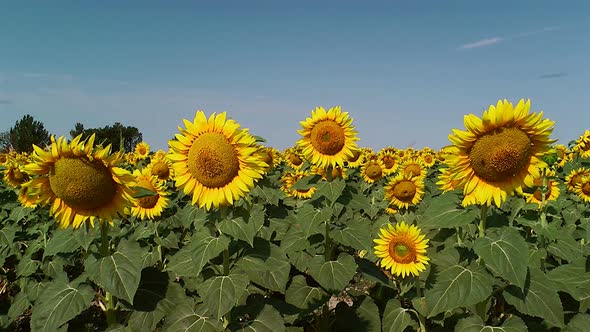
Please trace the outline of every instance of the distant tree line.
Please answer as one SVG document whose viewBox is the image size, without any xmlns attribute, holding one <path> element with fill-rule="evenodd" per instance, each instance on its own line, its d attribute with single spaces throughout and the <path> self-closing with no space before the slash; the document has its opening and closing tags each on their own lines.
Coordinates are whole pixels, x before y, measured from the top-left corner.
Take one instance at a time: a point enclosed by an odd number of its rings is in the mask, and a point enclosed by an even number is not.
<svg viewBox="0 0 590 332">
<path fill-rule="evenodd" d="M 8 130 L 0 133 L 0 151 L 5 152 L 12 150 L 19 152 L 27 152 L 29 153 L 33 151 L 33 144 L 43 148 L 50 144 L 50 135 L 45 128 L 43 123 L 35 120 L 32 116 L 27 114 L 20 120 L 16 121 L 15 125 Z M 136 127 L 126 126 L 118 122 L 114 124 L 98 128 L 84 128 L 84 125 L 78 122 L 70 132 L 71 139 L 81 134 L 84 140 L 95 133 L 95 143 L 106 145 L 111 144 L 113 152 L 121 150 L 127 152 L 133 151 L 135 145 L 143 140 L 142 134 Z"/>
</svg>

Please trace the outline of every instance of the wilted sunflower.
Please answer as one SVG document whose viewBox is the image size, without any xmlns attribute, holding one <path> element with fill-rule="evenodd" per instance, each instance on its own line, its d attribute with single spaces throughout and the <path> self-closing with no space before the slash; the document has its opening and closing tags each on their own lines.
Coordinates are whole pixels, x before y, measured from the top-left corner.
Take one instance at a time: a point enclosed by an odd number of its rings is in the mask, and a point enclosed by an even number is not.
<svg viewBox="0 0 590 332">
<path fill-rule="evenodd" d="M 179 127 L 180 133 L 175 135 L 176 139 L 169 141 L 171 152 L 168 158 L 172 161 L 175 174 L 175 184 L 187 194 L 192 194 L 192 203 L 209 210 L 213 207 L 217 207 L 230 205 L 240 198 L 245 196 L 254 186 L 254 182 L 262 177 L 267 166 L 259 157 L 258 146 L 254 137 L 248 133 L 248 129 L 239 129 L 240 125 L 232 119 L 226 119 L 226 112 L 218 114 L 213 113 L 208 120 L 203 111 L 197 111 L 193 122 L 184 119 L 186 130 Z"/>
<path fill-rule="evenodd" d="M 555 171 L 550 170 L 546 169 L 545 172 L 547 190 L 544 196 L 545 202 L 555 200 L 559 197 L 560 191 L 557 181 L 552 178 L 555 176 Z M 540 178 L 534 179 L 534 192 L 525 194 L 526 201 L 530 203 L 536 203 L 541 207 L 543 200 L 543 193 L 541 192 L 541 188 L 543 180 L 541 176 Z"/>
<path fill-rule="evenodd" d="M 300 180 L 305 177 L 310 175 L 310 172 L 298 171 L 292 172 L 285 172 L 282 176 L 280 180 L 282 184 L 280 189 L 286 194 L 291 197 L 300 199 L 304 199 L 311 198 L 318 188 L 314 186 L 306 189 L 292 189 L 293 186 Z"/>
<path fill-rule="evenodd" d="M 127 171 L 116 166 L 122 161 L 119 153 L 111 154 L 110 145 L 105 148 L 94 149 L 94 134 L 87 141 L 81 141 L 82 135 L 78 135 L 69 144 L 63 136 L 57 140 L 52 136 L 49 151 L 45 151 L 34 145 L 33 162 L 25 166 L 25 170 L 30 174 L 39 176 L 22 185 L 32 191 L 28 195 L 39 195 L 39 201 L 41 205 L 51 204 L 49 212 L 59 222 L 59 226 L 63 228 L 71 226 L 77 228 L 88 220 L 93 225 L 96 218 L 101 222 L 106 221 L 112 224 L 112 219 L 123 213 L 125 209 L 130 203 L 132 192 L 130 188 L 134 183 L 133 176 Z"/>
<path fill-rule="evenodd" d="M 574 191 L 580 198 L 586 202 L 590 203 L 590 176 L 585 176 L 580 179 L 580 181 L 576 186 L 574 190 Z"/>
<path fill-rule="evenodd" d="M 148 143 L 142 141 L 141 143 L 136 144 L 135 148 L 134 153 L 137 159 L 141 160 L 146 159 L 149 155 L 150 151 L 150 147 Z"/>
<path fill-rule="evenodd" d="M 380 179 L 384 176 L 384 167 L 383 163 L 380 159 L 376 158 L 371 158 L 369 157 L 361 167 L 361 176 L 363 177 L 364 181 L 371 184 Z"/>
<path fill-rule="evenodd" d="M 384 175 L 389 175 L 395 173 L 399 166 L 399 158 L 395 153 L 395 152 L 388 149 L 381 149 L 377 154 L 378 158 L 383 162 L 384 167 L 383 171 Z"/>
<path fill-rule="evenodd" d="M 583 167 L 572 170 L 566 177 L 565 180 L 566 189 L 571 192 L 575 192 L 575 188 L 580 184 L 583 177 L 586 177 L 590 176 L 590 170 L 586 168 Z"/>
<path fill-rule="evenodd" d="M 322 107 L 318 107 L 312 112 L 312 116 L 304 121 L 300 122 L 303 128 L 297 132 L 304 137 L 296 143 L 301 147 L 304 157 L 312 163 L 320 167 L 334 166 L 338 165 L 343 166 L 345 162 L 353 155 L 353 151 L 357 146 L 355 142 L 358 138 L 352 124 L 353 119 L 349 117 L 347 112 L 342 112 L 340 105 L 329 109 L 327 113 Z"/>
<path fill-rule="evenodd" d="M 449 172 L 465 179 L 463 205 L 480 204 L 490 205 L 494 203 L 498 208 L 507 197 L 524 186 L 532 187 L 534 178 L 539 177 L 539 168 L 545 167 L 546 163 L 542 159 L 543 155 L 551 149 L 551 145 L 554 141 L 549 137 L 552 133 L 554 122 L 543 118 L 543 112 L 538 113 L 529 113 L 530 107 L 530 99 L 525 102 L 521 99 L 515 107 L 507 101 L 498 101 L 497 106 L 491 105 L 481 118 L 471 114 L 464 116 L 465 131 L 453 129 L 453 134 L 449 134 L 449 140 L 454 144 L 454 152 L 446 161 L 449 167 Z"/>
<path fill-rule="evenodd" d="M 151 175 L 157 176 L 159 180 L 165 181 L 174 178 L 174 171 L 172 167 L 172 162 L 168 158 L 166 153 L 160 153 L 159 151 L 164 151 L 160 150 L 154 154 L 151 158 L 150 163 L 146 167 L 151 173 Z"/>
<path fill-rule="evenodd" d="M 578 138 L 572 150 L 580 155 L 580 157 L 585 158 L 590 158 L 590 130 L 586 130 L 585 133 Z"/>
<path fill-rule="evenodd" d="M 392 274 L 403 277 L 412 275 L 417 276 L 426 269 L 429 259 L 426 255 L 426 248 L 428 248 L 428 239 L 425 239 L 425 235 L 421 234 L 421 230 L 414 225 L 407 225 L 404 221 L 397 223 L 395 227 L 388 223 L 386 227 L 381 228 L 379 238 L 373 240 L 376 244 L 374 247 L 374 252 L 377 257 L 381 259 L 380 266 L 391 271 Z"/>
<path fill-rule="evenodd" d="M 409 153 L 406 153 L 406 157 L 401 160 L 398 170 L 399 170 L 399 173 L 406 174 L 413 176 L 419 176 L 424 177 L 427 175 L 427 171 L 426 167 L 423 163 L 421 158 L 419 156 L 415 156 L 409 157 Z"/>
<path fill-rule="evenodd" d="M 153 219 L 161 215 L 163 211 L 169 204 L 169 199 L 166 197 L 170 194 L 166 190 L 163 182 L 158 179 L 158 177 L 154 176 L 148 168 L 144 168 L 141 170 L 134 170 L 133 175 L 135 178 L 137 187 L 141 187 L 155 193 L 155 195 L 147 196 L 134 199 L 134 204 L 131 208 L 131 215 L 138 217 L 142 220 L 147 219 Z"/>
<path fill-rule="evenodd" d="M 385 199 L 389 201 L 389 204 L 398 208 L 407 208 L 411 205 L 416 205 L 421 201 L 424 194 L 424 178 L 420 176 L 413 176 L 410 174 L 400 174 L 390 179 L 385 187 Z"/>
</svg>

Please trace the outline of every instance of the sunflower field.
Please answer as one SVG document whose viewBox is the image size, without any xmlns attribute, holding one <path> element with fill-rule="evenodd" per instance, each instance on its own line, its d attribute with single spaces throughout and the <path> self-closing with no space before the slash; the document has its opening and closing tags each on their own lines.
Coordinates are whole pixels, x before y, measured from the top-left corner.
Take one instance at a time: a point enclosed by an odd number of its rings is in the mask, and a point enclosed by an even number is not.
<svg viewBox="0 0 590 332">
<path fill-rule="evenodd" d="M 377 331 L 586 331 L 590 323 L 590 130 L 565 146 L 551 137 L 554 123 L 539 112 L 532 112 L 530 101 L 521 100 L 515 105 L 503 99 L 479 115 L 465 115 L 462 129 L 451 129 L 448 145 L 439 150 L 389 147 L 377 151 L 357 145 L 358 137 L 351 116 L 339 107 L 317 108 L 301 124 L 299 141 L 280 152 L 223 113 L 207 115 L 197 110 L 193 120 L 185 120 L 166 150 L 151 151 L 148 143 L 139 143 L 133 152 L 123 152 L 92 137 L 52 138 L 49 147 L 34 146 L 31 154 L 9 151 L 0 154 L 0 292 L 0 328 L 7 331 Z"/>
</svg>

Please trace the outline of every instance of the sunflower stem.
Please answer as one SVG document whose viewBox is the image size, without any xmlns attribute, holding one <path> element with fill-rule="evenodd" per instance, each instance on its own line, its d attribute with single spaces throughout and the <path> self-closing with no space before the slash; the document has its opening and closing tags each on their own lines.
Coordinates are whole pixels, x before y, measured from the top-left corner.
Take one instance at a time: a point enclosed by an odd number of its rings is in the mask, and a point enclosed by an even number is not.
<svg viewBox="0 0 590 332">
<path fill-rule="evenodd" d="M 488 206 L 486 205 L 481 205 L 480 210 L 481 213 L 480 218 L 480 222 L 478 226 L 478 235 L 480 238 L 485 236 L 485 232 L 486 224 L 488 213 Z"/>
<path fill-rule="evenodd" d="M 116 311 L 114 310 L 115 306 L 115 300 L 110 292 L 105 290 L 105 294 L 104 298 L 105 304 L 105 314 L 107 322 L 107 326 L 113 326 L 116 322 Z M 101 221 L 101 249 L 100 254 L 102 258 L 106 257 L 110 255 L 110 243 L 108 237 L 109 225 L 106 221 Z"/>
<path fill-rule="evenodd" d="M 542 185 L 540 189 L 541 193 L 541 204 L 540 223 L 542 227 L 542 228 L 546 228 L 548 226 L 546 218 L 546 194 L 548 190 L 548 183 L 545 169 L 543 169 L 542 172 Z"/>
<path fill-rule="evenodd" d="M 228 276 L 230 272 L 230 262 L 229 247 L 229 243 L 227 249 L 226 247 L 223 251 L 223 275 Z M 228 213 L 228 211 L 227 207 L 220 207 L 220 212 L 221 220 L 223 220 L 227 217 Z"/>
<path fill-rule="evenodd" d="M 462 246 L 463 246 L 462 235 L 462 231 L 461 227 L 456 227 L 455 230 L 456 230 L 457 240 L 457 245 Z"/>
<path fill-rule="evenodd" d="M 331 260 L 331 256 L 332 246 L 330 235 L 330 224 L 329 219 L 328 219 L 325 224 L 325 252 L 324 257 L 325 255 L 325 261 L 327 262 Z"/>
</svg>

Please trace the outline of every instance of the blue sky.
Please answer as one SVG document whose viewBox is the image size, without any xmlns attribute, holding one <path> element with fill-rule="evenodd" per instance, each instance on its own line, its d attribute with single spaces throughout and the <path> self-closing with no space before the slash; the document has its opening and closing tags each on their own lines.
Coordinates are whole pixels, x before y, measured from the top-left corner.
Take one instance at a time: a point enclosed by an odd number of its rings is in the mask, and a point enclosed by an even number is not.
<svg viewBox="0 0 590 332">
<path fill-rule="evenodd" d="M 548 118 L 556 121 L 553 137 L 565 144 L 590 128 L 590 1 L 241 1 L 54 1 L 0 3 L 0 16 L 0 132 L 8 129 L 25 114 L 31 114 L 55 135 L 67 135 L 77 121 L 88 127 L 100 127 L 118 122 L 140 128 L 144 138 L 154 149 L 166 147 L 184 118 L 192 120 L 197 108 L 209 113 L 227 111 L 230 117 L 281 150 L 297 142 L 300 124 L 316 106 L 340 106 L 352 116 L 362 145 L 378 149 L 386 146 L 439 148 L 446 145 L 452 128 L 463 128 L 463 115 L 470 113 L 480 115 L 485 108 L 505 98 L 515 103 L 521 98 L 531 98 L 533 112 L 543 110 Z"/>
</svg>

